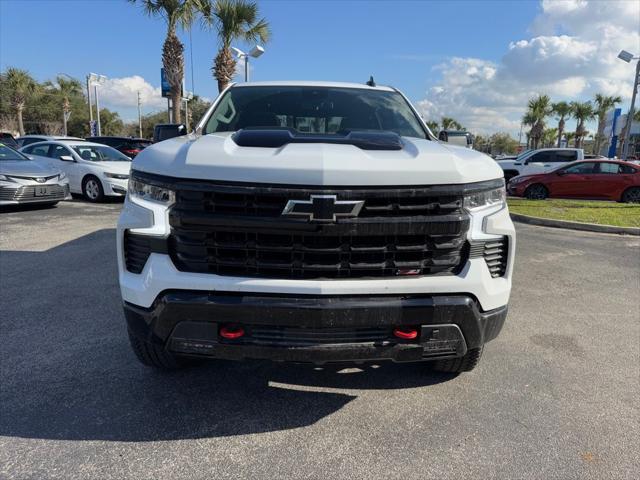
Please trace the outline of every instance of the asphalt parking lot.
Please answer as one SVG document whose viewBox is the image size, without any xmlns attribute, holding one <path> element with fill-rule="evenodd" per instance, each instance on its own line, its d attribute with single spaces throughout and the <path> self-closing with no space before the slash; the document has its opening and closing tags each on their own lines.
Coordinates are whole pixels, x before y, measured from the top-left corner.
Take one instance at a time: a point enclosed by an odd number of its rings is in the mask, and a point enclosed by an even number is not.
<svg viewBox="0 0 640 480">
<path fill-rule="evenodd" d="M 511 479 L 636 478 L 640 467 L 640 295 L 640 239 L 518 225 L 518 254 L 510 314 L 502 334 L 487 346 L 483 360 L 476 371 L 458 376 L 431 374 L 423 366 L 394 364 L 342 369 L 260 362 L 219 362 L 176 373 L 158 373 L 139 365 L 129 349 L 119 297 L 115 259 L 114 227 L 121 204 L 91 205 L 74 200 L 46 210 L 0 212 L 0 478 L 38 479 L 313 478 L 507 478 Z"/>
</svg>

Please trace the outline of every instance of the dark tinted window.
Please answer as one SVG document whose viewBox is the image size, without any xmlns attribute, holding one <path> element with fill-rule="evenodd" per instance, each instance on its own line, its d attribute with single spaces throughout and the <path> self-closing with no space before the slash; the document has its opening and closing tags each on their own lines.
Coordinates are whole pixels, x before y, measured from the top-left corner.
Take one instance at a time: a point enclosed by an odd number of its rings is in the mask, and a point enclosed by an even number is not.
<svg viewBox="0 0 640 480">
<path fill-rule="evenodd" d="M 545 151 L 534 154 L 527 162 L 549 163 L 554 161 L 554 156 L 553 152 Z"/>
<path fill-rule="evenodd" d="M 637 169 L 628 165 L 620 165 L 620 173 L 627 174 L 633 174 L 637 172 Z"/>
<path fill-rule="evenodd" d="M 583 162 L 585 163 L 580 163 L 571 166 L 563 170 L 566 174 L 589 174 L 594 173 L 596 166 L 595 162 Z"/>
<path fill-rule="evenodd" d="M 59 145 L 53 145 L 51 149 L 50 156 L 51 158 L 55 158 L 58 159 L 62 156 L 68 155 L 69 157 L 72 153 L 66 147 Z"/>
<path fill-rule="evenodd" d="M 229 90 L 213 112 L 204 129 L 204 133 L 235 131 L 249 127 L 287 127 L 301 132 L 322 134 L 333 133 L 343 130 L 382 130 L 391 131 L 404 136 L 427 138 L 426 133 L 406 100 L 398 92 L 367 89 L 350 88 L 280 86 L 266 87 L 237 87 Z"/>
<path fill-rule="evenodd" d="M 29 159 L 19 152 L 0 143 L 0 161 L 14 161 L 23 160 L 25 161 Z"/>
<path fill-rule="evenodd" d="M 571 162 L 577 160 L 577 151 L 573 150 L 569 151 L 557 151 L 555 152 L 556 156 L 556 162 Z"/>
<path fill-rule="evenodd" d="M 41 145 L 34 145 L 29 147 L 24 150 L 25 153 L 33 155 L 44 156 L 44 157 L 48 156 L 49 146 L 49 144 L 43 144 Z"/>
<path fill-rule="evenodd" d="M 23 138 L 21 139 L 17 139 L 17 143 L 18 142 L 20 146 L 24 147 L 24 146 L 43 141 L 45 139 L 37 138 Z"/>
<path fill-rule="evenodd" d="M 599 164 L 599 173 L 606 174 L 624 174 L 635 173 L 635 171 L 632 167 L 615 163 L 603 162 Z"/>
</svg>

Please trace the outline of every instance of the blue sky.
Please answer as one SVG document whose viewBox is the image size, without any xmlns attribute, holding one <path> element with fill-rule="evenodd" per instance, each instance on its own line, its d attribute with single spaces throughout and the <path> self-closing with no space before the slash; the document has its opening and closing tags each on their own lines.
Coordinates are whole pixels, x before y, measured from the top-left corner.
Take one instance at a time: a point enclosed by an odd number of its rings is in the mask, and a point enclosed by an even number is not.
<svg viewBox="0 0 640 480">
<path fill-rule="evenodd" d="M 582 25 L 580 8 L 558 10 L 558 6 L 536 1 L 450 2 L 392 1 L 298 1 L 264 0 L 259 2 L 262 14 L 271 22 L 273 37 L 264 56 L 254 62 L 252 80 L 303 79 L 365 82 L 372 73 L 378 83 L 391 84 L 401 89 L 429 116 L 436 117 L 448 112 L 479 131 L 496 123 L 467 115 L 471 108 L 499 109 L 494 113 L 510 119 L 498 127 L 512 130 L 521 112 L 515 112 L 518 102 L 535 89 L 537 85 L 517 76 L 523 57 L 529 64 L 545 56 L 554 45 L 559 49 L 568 42 L 594 43 Z M 53 78 L 59 71 L 82 79 L 91 70 L 122 81 L 106 89 L 103 104 L 119 111 L 126 120 L 134 117 L 134 95 L 121 96 L 121 92 L 147 83 L 145 111 L 159 110 L 162 103 L 151 88 L 158 88 L 161 47 L 166 32 L 163 20 L 146 17 L 139 7 L 122 0 L 100 0 L 82 1 L 0 0 L 0 68 L 14 66 L 27 69 L 39 80 Z M 214 33 L 193 25 L 194 82 L 196 94 L 212 98 L 218 93 L 210 68 L 218 46 Z M 536 80 L 540 86 L 551 85 L 552 94 L 568 98 L 591 93 L 589 71 L 579 70 L 589 53 L 587 47 L 573 72 L 569 67 L 562 78 L 544 77 Z M 504 78 L 504 86 L 521 94 L 518 98 L 486 100 L 500 93 L 500 87 L 490 84 L 497 78 Z M 187 65 L 187 89 L 192 85 L 188 34 L 183 32 Z M 640 2 L 622 2 L 626 10 L 619 17 L 637 14 L 640 19 Z M 620 33 L 626 42 L 630 50 L 640 41 L 626 32 Z M 626 74 L 621 70 L 617 77 L 604 79 L 623 82 Z M 574 18 L 573 23 L 564 24 L 565 17 Z M 587 77 L 587 87 L 577 79 Z M 616 18 L 609 15 L 606 21 L 615 22 Z M 461 102 L 467 104 L 465 111 L 459 108 Z M 475 90 L 471 97 L 465 87 Z M 559 81 L 565 88 L 555 88 Z"/>
</svg>

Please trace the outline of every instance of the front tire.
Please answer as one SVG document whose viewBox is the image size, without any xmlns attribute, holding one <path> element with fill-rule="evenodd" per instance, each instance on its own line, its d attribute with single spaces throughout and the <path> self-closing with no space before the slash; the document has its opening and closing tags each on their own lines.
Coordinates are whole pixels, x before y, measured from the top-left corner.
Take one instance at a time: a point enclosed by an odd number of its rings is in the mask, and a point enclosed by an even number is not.
<svg viewBox="0 0 640 480">
<path fill-rule="evenodd" d="M 540 184 L 534 184 L 526 188 L 524 193 L 524 197 L 528 199 L 537 200 L 543 200 L 549 197 L 549 191 L 544 185 Z"/>
<path fill-rule="evenodd" d="M 183 367 L 187 364 L 184 360 L 171 354 L 162 347 L 145 341 L 139 338 L 129 331 L 128 334 L 131 347 L 138 360 L 144 365 L 161 370 L 175 370 Z"/>
<path fill-rule="evenodd" d="M 94 203 L 102 201 L 104 198 L 104 191 L 101 183 L 99 179 L 92 175 L 88 175 L 90 176 L 85 177 L 82 184 L 82 189 L 84 197 L 87 200 Z"/>
<path fill-rule="evenodd" d="M 433 364 L 433 370 L 445 373 L 458 373 L 472 371 L 478 364 L 482 355 L 483 347 L 468 350 L 464 356 L 456 358 L 435 361 Z"/>
<path fill-rule="evenodd" d="M 631 187 L 626 190 L 623 194 L 621 200 L 624 203 L 640 203 L 640 187 Z"/>
</svg>

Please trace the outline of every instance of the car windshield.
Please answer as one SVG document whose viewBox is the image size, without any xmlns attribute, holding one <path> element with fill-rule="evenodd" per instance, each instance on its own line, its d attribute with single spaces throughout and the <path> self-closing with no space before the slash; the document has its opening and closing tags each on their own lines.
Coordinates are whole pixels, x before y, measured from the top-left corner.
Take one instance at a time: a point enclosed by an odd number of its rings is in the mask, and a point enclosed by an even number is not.
<svg viewBox="0 0 640 480">
<path fill-rule="evenodd" d="M 425 130 L 406 100 L 398 92 L 359 88 L 313 87 L 298 86 L 253 86 L 231 88 L 223 97 L 204 126 L 204 133 L 236 131 L 248 127 L 284 127 L 310 134 L 329 134 L 352 130 L 391 131 L 403 136 L 428 138 Z"/>
<path fill-rule="evenodd" d="M 516 158 L 516 160 L 518 160 L 529 154 L 529 153 L 533 151 L 532 149 L 527 149 L 520 153 Z"/>
<path fill-rule="evenodd" d="M 5 145 L 0 143 L 0 161 L 27 161 L 30 159 L 13 149 L 8 147 Z"/>
<path fill-rule="evenodd" d="M 113 148 L 105 145 L 83 145 L 70 145 L 73 149 L 82 159 L 90 161 L 131 161 L 131 159 Z"/>
</svg>

